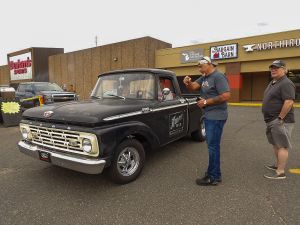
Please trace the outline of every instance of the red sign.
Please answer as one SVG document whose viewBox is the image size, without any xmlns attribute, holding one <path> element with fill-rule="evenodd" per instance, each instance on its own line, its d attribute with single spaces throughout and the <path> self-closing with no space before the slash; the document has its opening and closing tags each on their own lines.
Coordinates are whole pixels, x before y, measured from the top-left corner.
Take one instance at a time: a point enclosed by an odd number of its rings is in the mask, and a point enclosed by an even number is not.
<svg viewBox="0 0 300 225">
<path fill-rule="evenodd" d="M 31 52 L 29 52 L 27 53 L 15 56 L 9 57 L 9 63 L 11 80 L 15 80 L 32 79 L 32 65 Z"/>
</svg>

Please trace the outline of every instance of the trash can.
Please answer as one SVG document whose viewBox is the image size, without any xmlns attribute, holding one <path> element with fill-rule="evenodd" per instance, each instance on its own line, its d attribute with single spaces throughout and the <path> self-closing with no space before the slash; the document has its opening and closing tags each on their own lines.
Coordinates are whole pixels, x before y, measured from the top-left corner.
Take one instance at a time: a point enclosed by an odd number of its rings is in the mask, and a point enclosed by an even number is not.
<svg viewBox="0 0 300 225">
<path fill-rule="evenodd" d="M 15 99 L 15 89 L 13 87 L 5 86 L 0 86 L 0 97 L 3 99 L 10 100 Z"/>
</svg>

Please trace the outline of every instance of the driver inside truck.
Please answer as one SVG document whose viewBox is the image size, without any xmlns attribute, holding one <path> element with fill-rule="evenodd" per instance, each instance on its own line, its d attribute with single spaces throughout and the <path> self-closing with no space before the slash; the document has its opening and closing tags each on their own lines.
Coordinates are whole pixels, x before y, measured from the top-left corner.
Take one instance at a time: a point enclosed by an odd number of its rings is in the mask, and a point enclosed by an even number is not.
<svg viewBox="0 0 300 225">
<path fill-rule="evenodd" d="M 174 91 L 172 86 L 172 82 L 168 79 L 163 78 L 159 78 L 159 84 L 160 82 L 159 86 L 158 95 L 158 99 L 162 101 L 162 100 L 166 101 L 175 99 L 174 98 Z M 169 94 L 165 96 L 164 100 L 163 97 L 163 96 L 162 92 L 164 88 L 169 88 L 170 90 Z"/>
</svg>

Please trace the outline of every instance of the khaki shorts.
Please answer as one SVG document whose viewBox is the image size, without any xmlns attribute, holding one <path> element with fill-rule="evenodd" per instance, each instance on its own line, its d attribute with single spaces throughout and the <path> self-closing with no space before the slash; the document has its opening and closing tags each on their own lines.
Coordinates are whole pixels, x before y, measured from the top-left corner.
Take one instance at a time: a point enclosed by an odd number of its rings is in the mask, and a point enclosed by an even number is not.
<svg viewBox="0 0 300 225">
<path fill-rule="evenodd" d="M 291 141 L 292 132 L 294 127 L 294 123 L 284 123 L 278 119 L 276 119 L 266 124 L 267 126 L 266 131 L 266 135 L 269 143 L 278 148 L 286 148 L 290 149 L 292 148 Z"/>
</svg>

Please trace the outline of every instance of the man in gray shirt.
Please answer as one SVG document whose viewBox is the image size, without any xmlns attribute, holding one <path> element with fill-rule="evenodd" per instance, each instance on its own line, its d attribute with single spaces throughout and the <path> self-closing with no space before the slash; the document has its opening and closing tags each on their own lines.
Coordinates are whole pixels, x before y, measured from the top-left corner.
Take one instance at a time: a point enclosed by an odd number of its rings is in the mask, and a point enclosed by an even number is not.
<svg viewBox="0 0 300 225">
<path fill-rule="evenodd" d="M 269 174 L 265 174 L 264 177 L 270 179 L 286 179 L 285 171 L 285 167 L 287 162 L 288 156 L 288 151 L 291 147 L 291 136 L 294 124 L 295 123 L 293 106 L 295 98 L 295 86 L 292 81 L 287 78 L 286 73 L 286 64 L 281 60 L 275 60 L 269 67 L 273 79 L 265 90 L 264 94 L 262 110 L 267 127 L 266 132 L 267 138 L 269 142 L 273 147 L 276 159 L 276 163 L 273 165 L 266 165 L 265 167 L 274 172 Z"/>
<path fill-rule="evenodd" d="M 231 96 L 227 79 L 224 74 L 221 73 L 216 70 L 216 64 L 210 60 L 210 58 L 206 56 L 201 59 L 198 64 L 200 72 L 205 75 L 193 82 L 192 82 L 190 77 L 185 77 L 183 81 L 189 91 L 199 90 L 202 98 L 197 104 L 200 108 L 204 108 L 206 139 L 209 155 L 209 165 L 204 177 L 196 180 L 196 184 L 204 186 L 213 185 L 217 185 L 221 180 L 220 157 L 220 145 L 223 128 L 226 122 L 228 116 L 227 107 L 227 102 Z"/>
</svg>

